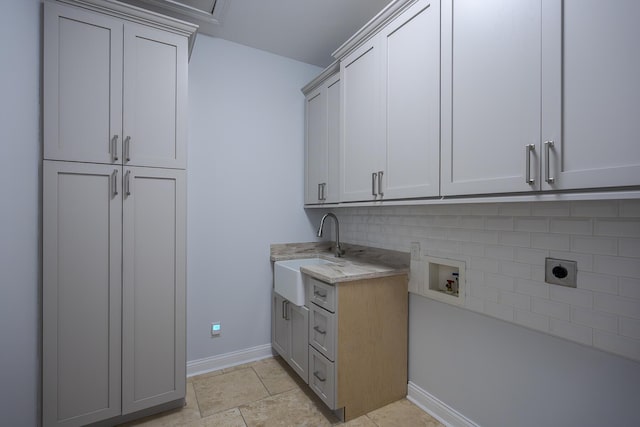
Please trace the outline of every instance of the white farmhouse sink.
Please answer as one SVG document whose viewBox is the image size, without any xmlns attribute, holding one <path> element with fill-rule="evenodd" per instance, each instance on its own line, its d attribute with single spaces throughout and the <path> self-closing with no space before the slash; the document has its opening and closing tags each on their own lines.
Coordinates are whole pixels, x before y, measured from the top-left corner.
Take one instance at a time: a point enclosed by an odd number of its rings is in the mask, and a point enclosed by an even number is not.
<svg viewBox="0 0 640 427">
<path fill-rule="evenodd" d="M 326 264 L 331 264 L 333 262 L 318 258 L 309 258 L 305 259 L 298 259 L 283 261 L 279 261 L 275 262 L 274 271 L 274 291 L 297 306 L 302 306 L 305 304 L 305 288 L 302 275 L 300 271 L 300 267 L 304 266 Z"/>
</svg>

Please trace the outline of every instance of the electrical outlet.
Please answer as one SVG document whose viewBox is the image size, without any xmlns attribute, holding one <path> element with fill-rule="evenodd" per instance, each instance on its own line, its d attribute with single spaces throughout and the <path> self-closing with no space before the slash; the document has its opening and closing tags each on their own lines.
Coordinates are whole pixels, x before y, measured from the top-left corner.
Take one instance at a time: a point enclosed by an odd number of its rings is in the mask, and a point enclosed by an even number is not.
<svg viewBox="0 0 640 427">
<path fill-rule="evenodd" d="M 411 242 L 411 259 L 414 260 L 419 260 L 420 258 L 420 243 L 418 242 Z"/>
<path fill-rule="evenodd" d="M 215 337 L 220 336 L 221 332 L 221 322 L 213 322 L 212 324 L 211 322 L 211 327 L 210 332 L 212 337 Z"/>
<path fill-rule="evenodd" d="M 550 258 L 545 258 L 545 282 L 551 284 L 555 284 L 563 286 L 577 288 L 577 261 L 565 260 Z"/>
</svg>

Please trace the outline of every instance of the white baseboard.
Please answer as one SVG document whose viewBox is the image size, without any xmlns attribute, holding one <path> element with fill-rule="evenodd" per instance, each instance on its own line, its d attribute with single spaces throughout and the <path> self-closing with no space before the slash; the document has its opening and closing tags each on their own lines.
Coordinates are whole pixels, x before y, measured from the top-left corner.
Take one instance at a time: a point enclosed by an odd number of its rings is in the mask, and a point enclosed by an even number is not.
<svg viewBox="0 0 640 427">
<path fill-rule="evenodd" d="M 441 422 L 448 427 L 479 427 L 479 426 L 423 389 L 409 381 L 407 399 L 409 400 Z"/>
<path fill-rule="evenodd" d="M 274 356 L 272 349 L 271 344 L 262 345 L 219 355 L 187 362 L 187 377 L 193 376 L 250 362 Z"/>
</svg>

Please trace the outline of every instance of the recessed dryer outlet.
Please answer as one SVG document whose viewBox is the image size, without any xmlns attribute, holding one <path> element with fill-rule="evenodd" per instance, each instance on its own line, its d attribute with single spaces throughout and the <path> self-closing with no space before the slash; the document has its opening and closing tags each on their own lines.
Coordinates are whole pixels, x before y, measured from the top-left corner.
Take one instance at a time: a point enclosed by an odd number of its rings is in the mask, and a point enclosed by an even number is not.
<svg viewBox="0 0 640 427">
<path fill-rule="evenodd" d="M 563 286 L 577 288 L 577 262 L 575 261 L 550 258 L 545 258 L 545 282 L 551 284 L 555 284 Z"/>
</svg>

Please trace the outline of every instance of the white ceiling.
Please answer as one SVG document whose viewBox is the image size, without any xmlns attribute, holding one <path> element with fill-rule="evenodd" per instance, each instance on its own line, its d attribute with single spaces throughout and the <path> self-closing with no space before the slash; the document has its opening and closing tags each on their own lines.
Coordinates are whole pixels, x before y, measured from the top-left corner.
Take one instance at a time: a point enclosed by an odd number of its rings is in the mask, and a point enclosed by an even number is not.
<svg viewBox="0 0 640 427">
<path fill-rule="evenodd" d="M 392 0 L 122 0 L 129 3 L 201 25 L 198 32 L 267 51 L 304 62 L 324 67 L 334 61 L 330 54 L 387 5 Z"/>
</svg>

